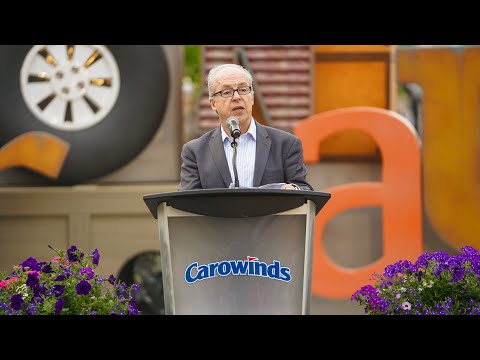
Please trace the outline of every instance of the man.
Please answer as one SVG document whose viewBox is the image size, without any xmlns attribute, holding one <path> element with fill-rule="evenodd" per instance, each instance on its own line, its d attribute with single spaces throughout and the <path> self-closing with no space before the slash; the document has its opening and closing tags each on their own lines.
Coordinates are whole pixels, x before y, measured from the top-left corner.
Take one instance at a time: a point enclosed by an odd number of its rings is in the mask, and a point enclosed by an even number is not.
<svg viewBox="0 0 480 360">
<path fill-rule="evenodd" d="M 237 146 L 236 164 L 239 183 L 239 187 L 258 187 L 262 185 L 284 183 L 280 188 L 289 189 L 314 190 L 306 181 L 307 170 L 304 164 L 302 145 L 298 137 L 284 131 L 259 124 L 252 116 L 252 110 L 254 102 L 253 79 L 251 74 L 238 64 L 223 64 L 211 69 L 208 75 L 208 89 L 211 108 L 217 113 L 220 121 L 220 126 L 185 144 L 182 149 L 181 156 L 182 160 L 179 190 L 222 188 L 233 187 L 234 179 L 232 138 L 227 123 L 227 118 L 234 117 L 238 120 L 241 134 L 236 140 Z"/>
</svg>

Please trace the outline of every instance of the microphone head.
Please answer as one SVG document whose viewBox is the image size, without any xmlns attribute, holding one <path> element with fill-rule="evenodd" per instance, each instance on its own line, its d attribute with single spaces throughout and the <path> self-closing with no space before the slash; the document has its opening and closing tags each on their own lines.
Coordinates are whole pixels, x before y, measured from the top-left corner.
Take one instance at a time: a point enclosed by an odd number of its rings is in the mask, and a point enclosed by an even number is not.
<svg viewBox="0 0 480 360">
<path fill-rule="evenodd" d="M 228 126 L 237 125 L 238 127 L 239 123 L 239 122 L 237 118 L 232 116 L 230 117 L 226 120 L 227 127 Z"/>
<path fill-rule="evenodd" d="M 234 139 L 238 138 L 241 134 L 241 132 L 239 126 L 239 122 L 237 118 L 232 116 L 226 120 L 226 123 L 230 131 L 230 133 L 233 138 Z"/>
</svg>

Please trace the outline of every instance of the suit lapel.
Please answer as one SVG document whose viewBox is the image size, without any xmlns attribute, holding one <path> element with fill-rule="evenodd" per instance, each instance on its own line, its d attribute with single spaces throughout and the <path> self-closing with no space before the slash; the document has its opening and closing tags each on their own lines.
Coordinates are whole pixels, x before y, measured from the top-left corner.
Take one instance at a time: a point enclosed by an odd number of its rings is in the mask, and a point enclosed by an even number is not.
<svg viewBox="0 0 480 360">
<path fill-rule="evenodd" d="M 268 137 L 268 135 L 264 127 L 256 121 L 256 131 L 257 135 L 256 144 L 256 153 L 254 175 L 253 182 L 253 186 L 256 187 L 260 186 L 260 182 L 263 176 L 266 165 L 268 158 L 271 145 L 271 141 Z"/>
<path fill-rule="evenodd" d="M 213 159 L 218 170 L 219 171 L 227 188 L 232 182 L 231 176 L 229 170 L 224 148 L 223 146 L 220 128 L 219 126 L 213 134 L 210 140 L 209 144 Z"/>
</svg>

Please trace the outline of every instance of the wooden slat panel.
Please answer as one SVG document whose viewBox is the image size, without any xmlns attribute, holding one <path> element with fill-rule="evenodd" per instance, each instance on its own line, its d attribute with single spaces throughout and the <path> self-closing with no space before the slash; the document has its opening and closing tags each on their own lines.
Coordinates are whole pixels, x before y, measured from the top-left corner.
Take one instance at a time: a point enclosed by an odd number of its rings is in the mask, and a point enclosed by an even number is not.
<svg viewBox="0 0 480 360">
<path fill-rule="evenodd" d="M 260 91 L 274 126 L 291 132 L 293 125 L 302 117 L 306 117 L 312 114 L 312 82 L 313 56 L 311 46 L 307 45 L 250 45 L 242 47 L 246 52 L 255 76 L 254 88 L 257 93 Z M 203 50 L 203 64 L 204 86 L 198 103 L 197 114 L 197 127 L 201 133 L 219 125 L 218 124 L 218 116 L 211 110 L 208 98 L 208 90 L 206 84 L 206 78 L 210 69 L 217 65 L 230 62 L 237 62 L 234 58 L 234 51 L 239 46 L 229 45 L 204 45 Z M 255 108 L 253 113 L 258 114 L 259 109 Z M 262 123 L 262 118 L 255 116 Z"/>
</svg>

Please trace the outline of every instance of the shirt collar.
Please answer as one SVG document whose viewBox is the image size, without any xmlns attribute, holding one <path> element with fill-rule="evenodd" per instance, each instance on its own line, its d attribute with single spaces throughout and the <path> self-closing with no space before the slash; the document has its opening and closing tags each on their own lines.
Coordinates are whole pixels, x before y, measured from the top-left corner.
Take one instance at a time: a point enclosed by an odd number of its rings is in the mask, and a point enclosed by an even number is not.
<svg viewBox="0 0 480 360">
<path fill-rule="evenodd" d="M 254 118 L 252 117 L 248 131 L 240 136 L 241 137 L 249 133 L 253 138 L 255 141 L 256 139 L 256 126 Z M 220 126 L 221 130 L 222 138 L 222 142 L 224 142 L 226 138 L 229 138 L 231 141 L 231 139 L 227 134 L 222 126 Z"/>
</svg>

